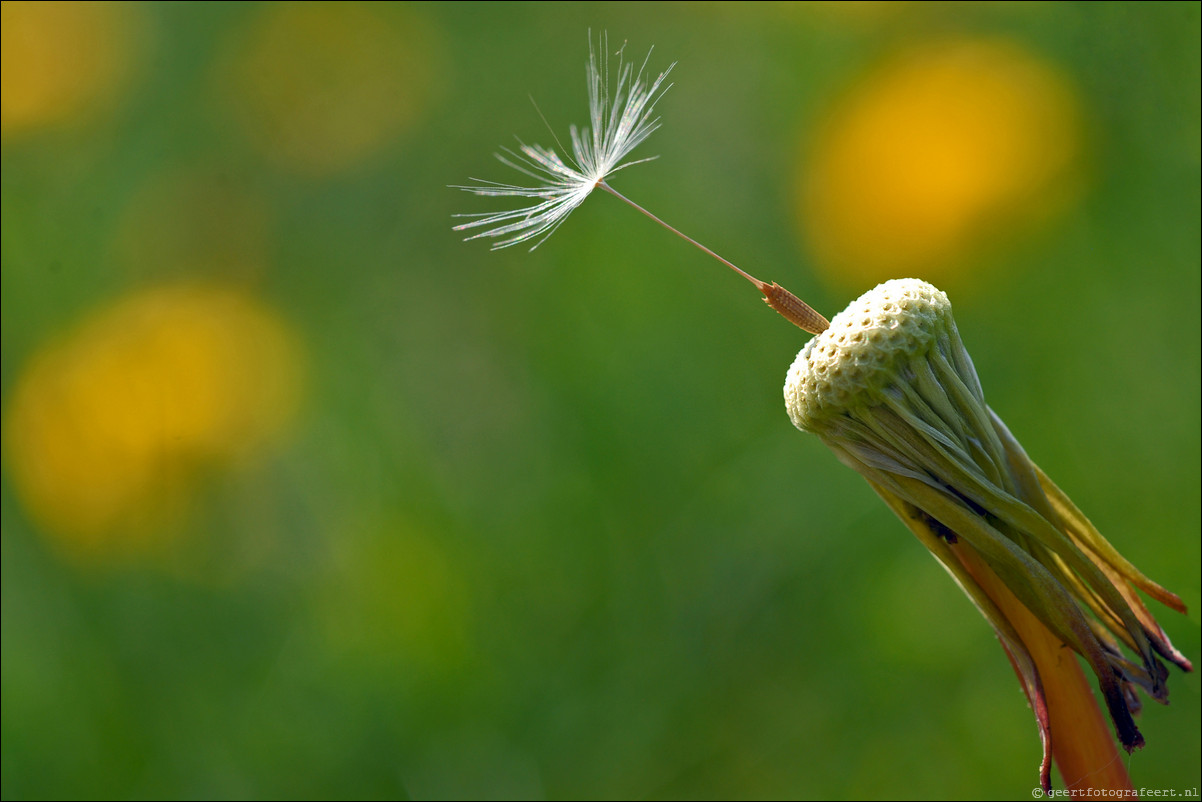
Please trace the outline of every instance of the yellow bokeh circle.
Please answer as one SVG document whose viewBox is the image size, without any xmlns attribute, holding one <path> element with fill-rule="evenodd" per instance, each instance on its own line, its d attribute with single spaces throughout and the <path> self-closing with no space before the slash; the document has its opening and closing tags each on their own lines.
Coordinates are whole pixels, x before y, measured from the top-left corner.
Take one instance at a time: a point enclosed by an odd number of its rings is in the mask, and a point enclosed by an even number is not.
<svg viewBox="0 0 1202 802">
<path fill-rule="evenodd" d="M 242 129 L 263 155 L 287 171 L 324 176 L 354 167 L 381 151 L 419 118 L 427 103 L 434 71 L 434 39 L 428 23 L 414 9 L 402 6 L 382 9 L 375 4 L 337 2 L 269 4 L 240 36 L 223 67 L 219 91 Z"/>
<path fill-rule="evenodd" d="M 799 208 L 804 234 L 820 268 L 835 282 L 850 287 L 868 286 L 890 278 L 918 276 L 939 284 L 962 273 L 991 246 L 1042 221 L 1063 208 L 1077 194 L 1081 139 L 1079 104 L 1068 80 L 1054 66 L 1004 38 L 942 41 L 905 50 L 876 69 L 836 103 L 810 143 L 801 167 Z"/>
<path fill-rule="evenodd" d="M 253 278 L 264 273 L 272 259 L 272 217 L 270 205 L 249 183 L 210 167 L 186 166 L 156 172 L 135 192 L 122 213 L 113 238 L 115 261 L 127 267 L 133 276 L 202 275 L 233 280 Z"/>
<path fill-rule="evenodd" d="M 302 353 L 296 335 L 276 313 L 240 290 L 218 286 L 186 285 L 154 289 L 126 298 L 92 316 L 69 335 L 37 352 L 19 377 L 4 418 L 4 445 L 8 468 L 25 509 L 42 530 L 73 551 L 136 551 L 160 540 L 187 509 L 205 473 L 252 454 L 279 435 L 294 418 L 299 398 Z"/>
<path fill-rule="evenodd" d="M 0 14 L 0 59 L 3 65 L 0 74 L 0 128 L 6 136 L 85 118 L 109 106 L 126 82 L 141 42 L 140 10 L 137 5 L 105 2 L 4 2 Z"/>
</svg>

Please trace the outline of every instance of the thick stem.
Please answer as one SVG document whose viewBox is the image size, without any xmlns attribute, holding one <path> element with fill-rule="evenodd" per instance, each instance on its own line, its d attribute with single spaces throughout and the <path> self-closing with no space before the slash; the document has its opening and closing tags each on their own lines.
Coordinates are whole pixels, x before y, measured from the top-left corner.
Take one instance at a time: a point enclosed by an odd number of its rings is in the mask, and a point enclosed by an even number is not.
<svg viewBox="0 0 1202 802">
<path fill-rule="evenodd" d="M 1092 688 L 1072 651 L 1050 632 L 1013 594 L 972 548 L 962 542 L 951 546 L 955 554 L 1017 630 L 1037 666 L 1046 696 L 1051 726 L 1053 756 L 1066 786 L 1074 798 L 1097 798 L 1099 790 L 1106 789 L 1106 798 L 1138 798 L 1117 748 L 1106 719 L 1095 699 Z"/>
</svg>

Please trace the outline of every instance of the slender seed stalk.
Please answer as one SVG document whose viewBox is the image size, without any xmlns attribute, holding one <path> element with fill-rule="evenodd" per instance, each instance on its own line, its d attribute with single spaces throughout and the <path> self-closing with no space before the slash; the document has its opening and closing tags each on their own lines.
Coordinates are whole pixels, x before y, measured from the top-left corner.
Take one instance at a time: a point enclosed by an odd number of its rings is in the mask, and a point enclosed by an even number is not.
<svg viewBox="0 0 1202 802">
<path fill-rule="evenodd" d="M 829 321 L 823 316 L 799 298 L 776 283 L 769 284 L 748 273 L 701 243 L 683 233 L 643 207 L 609 186 L 605 181 L 601 179 L 596 185 L 649 218 L 664 228 L 698 248 L 728 267 L 754 285 L 764 296 L 764 300 L 768 305 L 795 325 L 812 334 L 819 334 L 829 328 Z"/>
</svg>

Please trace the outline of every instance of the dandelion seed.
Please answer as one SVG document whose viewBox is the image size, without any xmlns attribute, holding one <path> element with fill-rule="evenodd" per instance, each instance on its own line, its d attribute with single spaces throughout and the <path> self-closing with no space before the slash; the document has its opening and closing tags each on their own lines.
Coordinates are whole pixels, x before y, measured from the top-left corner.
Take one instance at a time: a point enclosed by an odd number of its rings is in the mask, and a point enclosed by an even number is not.
<svg viewBox="0 0 1202 802">
<path fill-rule="evenodd" d="M 574 160 L 566 161 L 553 149 L 520 143 L 519 152 L 506 150 L 507 155 L 497 154 L 499 161 L 542 183 L 531 187 L 477 180 L 477 185 L 455 187 L 481 196 L 530 198 L 539 200 L 534 205 L 505 212 L 457 215 L 480 218 L 454 227 L 456 231 L 487 228 L 467 238 L 502 238 L 492 246 L 494 250 L 536 239 L 531 251 L 544 241 L 609 175 L 628 167 L 657 157 L 622 161 L 661 124 L 654 114 L 656 104 L 672 85 L 663 85 L 674 63 L 648 84 L 645 74 L 651 51 L 636 74 L 619 50 L 616 85 L 611 88 L 607 36 L 603 34 L 597 44 L 602 53 L 600 60 L 590 38 L 590 57 L 587 74 L 591 126 L 580 130 L 574 125 L 569 129 Z"/>
<path fill-rule="evenodd" d="M 540 246 L 597 187 L 604 190 L 735 271 L 763 293 L 765 302 L 788 320 L 809 333 L 820 333 L 829 325 L 824 317 L 783 287 L 760 280 L 660 219 L 610 186 L 605 179 L 619 170 L 657 157 L 622 161 L 659 126 L 659 118 L 654 116 L 655 105 L 672 86 L 663 84 L 675 63 L 649 83 L 646 77 L 650 51 L 636 74 L 631 63 L 624 62 L 624 47 L 617 52 L 616 85 L 611 89 L 607 34 L 602 34 L 595 49 L 590 32 L 590 59 L 587 70 L 591 127 L 581 130 L 572 125 L 569 131 L 574 160 L 569 164 L 554 149 L 520 143 L 519 152 L 507 151 L 496 156 L 501 162 L 541 183 L 531 187 L 474 179 L 478 184 L 453 186 L 477 195 L 492 197 L 519 197 L 539 200 L 533 205 L 504 212 L 463 214 L 455 216 L 478 218 L 454 227 L 454 231 L 487 228 L 466 238 L 498 238 L 493 250 L 536 239 L 530 250 Z"/>
</svg>

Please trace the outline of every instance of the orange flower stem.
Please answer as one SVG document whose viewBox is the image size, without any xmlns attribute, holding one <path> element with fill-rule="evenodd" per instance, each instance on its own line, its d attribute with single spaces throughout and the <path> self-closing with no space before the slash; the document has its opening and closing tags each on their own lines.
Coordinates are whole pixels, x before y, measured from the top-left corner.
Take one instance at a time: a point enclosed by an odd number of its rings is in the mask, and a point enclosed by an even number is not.
<svg viewBox="0 0 1202 802">
<path fill-rule="evenodd" d="M 1013 594 L 972 548 L 962 542 L 951 546 L 957 557 L 1010 621 L 1027 647 L 1039 671 L 1049 711 L 1053 758 L 1067 787 L 1073 798 L 1084 798 L 1089 792 L 1106 789 L 1108 798 L 1137 798 L 1106 717 L 1097 703 L 1091 686 L 1072 651 L 1047 629 Z"/>
</svg>

